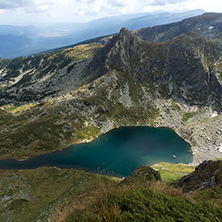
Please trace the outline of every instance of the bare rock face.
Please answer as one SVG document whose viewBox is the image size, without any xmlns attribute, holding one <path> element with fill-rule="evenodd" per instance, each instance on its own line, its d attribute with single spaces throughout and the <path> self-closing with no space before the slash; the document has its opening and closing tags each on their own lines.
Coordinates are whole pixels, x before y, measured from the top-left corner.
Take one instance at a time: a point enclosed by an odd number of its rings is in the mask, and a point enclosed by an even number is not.
<svg viewBox="0 0 222 222">
<path fill-rule="evenodd" d="M 184 192 L 191 192 L 197 190 L 201 190 L 210 188 L 222 185 L 222 160 L 218 160 L 220 161 L 205 161 L 201 163 L 198 167 L 196 167 L 195 171 L 189 175 L 185 176 L 180 179 L 178 184 L 177 186 L 181 188 Z"/>
<path fill-rule="evenodd" d="M 130 60 L 136 56 L 137 52 L 137 48 L 138 44 L 141 40 L 136 36 L 131 33 L 130 31 L 125 28 L 122 28 L 119 34 L 110 39 L 106 46 L 103 48 L 96 54 L 91 62 L 88 67 L 87 74 L 88 75 L 94 74 L 94 79 L 103 75 L 113 69 L 115 69 L 119 71 L 124 71 L 122 72 L 129 70 L 130 64 Z"/>
</svg>

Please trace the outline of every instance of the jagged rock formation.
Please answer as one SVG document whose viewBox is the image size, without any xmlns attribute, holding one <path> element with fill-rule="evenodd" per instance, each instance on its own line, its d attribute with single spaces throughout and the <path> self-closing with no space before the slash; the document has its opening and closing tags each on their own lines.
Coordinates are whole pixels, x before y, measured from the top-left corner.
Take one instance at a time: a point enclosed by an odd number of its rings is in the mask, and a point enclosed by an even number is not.
<svg viewBox="0 0 222 222">
<path fill-rule="evenodd" d="M 196 105 L 199 106 L 209 106 L 220 112 L 221 106 L 221 98 L 222 88 L 220 84 L 221 79 L 216 77 L 219 75 L 215 67 L 215 63 L 222 64 L 221 56 L 222 48 L 222 44 L 212 42 L 193 32 L 187 34 L 183 34 L 168 41 L 163 43 L 151 43 L 143 41 L 124 28 L 123 28 L 118 35 L 113 38 L 99 53 L 95 55 L 88 68 L 88 75 L 92 75 L 98 77 L 112 70 L 116 70 L 122 72 L 127 72 L 135 78 L 135 80 L 140 82 L 149 81 L 157 88 L 159 88 L 159 93 L 168 98 L 172 98 L 179 102 L 184 103 L 190 106 Z"/>
<path fill-rule="evenodd" d="M 138 44 L 140 43 L 140 39 L 135 36 L 125 28 L 122 28 L 119 34 L 113 37 L 107 44 L 104 48 L 103 48 L 96 54 L 91 62 L 88 67 L 87 74 L 89 75 L 93 74 L 94 78 L 99 77 L 112 70 L 113 69 L 120 71 L 128 71 L 130 67 L 130 60 L 134 58 L 136 56 Z"/>
<path fill-rule="evenodd" d="M 197 166 L 194 172 L 188 175 L 181 178 L 178 183 L 177 187 L 179 187 L 185 192 L 195 191 L 205 189 L 211 188 L 222 185 L 222 160 L 217 160 L 219 161 L 206 161 L 202 162 L 198 167 Z"/>
</svg>

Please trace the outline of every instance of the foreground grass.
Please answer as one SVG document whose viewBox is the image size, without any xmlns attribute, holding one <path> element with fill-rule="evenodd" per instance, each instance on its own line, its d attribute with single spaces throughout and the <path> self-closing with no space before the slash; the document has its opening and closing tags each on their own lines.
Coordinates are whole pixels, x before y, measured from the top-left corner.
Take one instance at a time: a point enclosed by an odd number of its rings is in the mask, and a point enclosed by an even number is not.
<svg viewBox="0 0 222 222">
<path fill-rule="evenodd" d="M 159 171 L 160 174 L 163 182 L 169 183 L 173 183 L 177 182 L 180 178 L 188 174 L 193 172 L 195 170 L 195 166 L 189 166 L 185 164 L 175 164 L 162 162 L 162 163 L 155 164 L 151 167 L 154 169 L 158 171 Z"/>
<path fill-rule="evenodd" d="M 61 169 L 53 167 L 48 168 L 44 167 L 32 170 L 6 171 L 0 171 L 0 221 L 11 221 L 15 222 L 19 221 L 24 222 L 38 221 L 45 221 L 49 216 L 56 218 L 57 208 L 61 209 L 65 208 L 67 204 L 73 203 L 77 197 L 88 190 L 92 192 L 102 186 L 107 188 L 118 183 L 116 179 L 109 177 L 88 173 L 82 171 L 70 169 Z"/>
<path fill-rule="evenodd" d="M 152 168 L 146 167 L 137 168 L 131 176 L 122 181 L 115 178 L 94 174 L 72 169 L 61 169 L 54 167 L 44 167 L 32 170 L 16 170 L 0 171 L 0 221 L 27 222 L 34 222 L 32 221 L 44 222 L 48 221 L 53 222 L 101 221 L 107 222 L 118 221 L 151 221 L 163 222 L 174 221 L 199 221 L 222 221 L 222 187 L 220 186 L 211 189 L 199 191 L 189 194 L 183 193 L 181 189 L 174 188 L 172 185 L 168 185 L 165 181 L 171 181 L 174 176 L 174 172 L 187 173 L 192 168 L 179 164 L 175 164 L 161 163 L 160 173 L 165 176 L 164 181 L 158 181 L 157 173 Z"/>
<path fill-rule="evenodd" d="M 92 201 L 80 209 L 76 208 L 72 212 L 70 211 L 57 220 L 60 222 L 95 221 L 113 222 L 111 221 L 139 221 L 137 222 L 145 221 L 154 222 L 159 221 L 163 222 L 178 221 L 190 222 L 191 221 L 203 221 L 207 222 L 214 221 L 222 221 L 222 208 L 216 206 L 209 202 L 203 201 L 194 202 L 192 199 L 188 198 L 178 190 L 159 182 L 143 184 L 120 186 L 117 189 L 108 191 L 110 192 L 100 193 L 99 198 Z"/>
<path fill-rule="evenodd" d="M 95 190 L 95 192 L 86 194 L 87 200 L 84 198 L 80 200 L 81 205 L 73 206 L 60 214 L 56 221 L 61 222 L 96 221 L 110 222 L 115 221 L 125 222 L 132 221 L 166 222 L 175 221 L 187 222 L 194 221 L 202 221 L 206 222 L 215 221 L 222 221 L 222 187 L 217 187 L 210 189 L 201 191 L 197 191 L 191 194 L 183 193 L 181 189 L 176 189 L 173 186 L 161 181 L 156 181 L 149 177 L 143 169 L 144 174 L 138 174 L 134 178 L 133 174 L 127 178 L 127 182 L 123 181 L 119 184 L 109 189 L 110 190 L 105 189 Z M 171 181 L 175 171 L 178 172 L 187 173 L 187 171 L 192 171 L 192 168 L 185 165 L 177 164 L 178 165 L 162 163 L 162 167 L 168 165 L 168 169 L 165 169 L 165 180 L 169 177 L 167 181 Z M 169 169 L 168 175 L 166 172 Z"/>
</svg>

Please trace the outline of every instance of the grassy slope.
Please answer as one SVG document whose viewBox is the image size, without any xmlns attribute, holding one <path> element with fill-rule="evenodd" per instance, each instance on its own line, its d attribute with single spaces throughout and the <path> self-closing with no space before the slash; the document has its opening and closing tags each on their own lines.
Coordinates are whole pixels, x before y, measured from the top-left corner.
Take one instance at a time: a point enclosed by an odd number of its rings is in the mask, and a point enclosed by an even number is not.
<svg viewBox="0 0 222 222">
<path fill-rule="evenodd" d="M 195 170 L 195 166 L 189 166 L 185 164 L 175 164 L 160 162 L 162 163 L 155 164 L 151 167 L 154 169 L 158 171 L 159 171 L 160 174 L 163 181 L 164 182 L 168 183 L 172 183 L 176 182 L 182 177 L 188 174 L 193 172 Z"/>
<path fill-rule="evenodd" d="M 176 164 L 160 163 L 153 166 L 154 168 L 158 169 L 163 178 L 163 182 L 150 182 L 138 177 L 139 181 L 131 180 L 134 183 L 123 183 L 121 182 L 119 186 L 95 194 L 96 196 L 95 200 L 87 203 L 81 206 L 81 209 L 77 207 L 62 215 L 58 220 L 59 222 L 88 221 L 137 221 L 167 221 L 165 222 L 174 221 L 218 221 L 218 222 L 222 220 L 222 187 L 220 186 L 206 190 L 198 191 L 191 194 L 186 194 L 182 193 L 182 190 L 174 188 L 170 185 L 168 185 L 164 182 L 175 182 L 175 179 L 179 179 L 183 175 L 187 174 L 193 171 L 194 167 L 187 166 L 182 164 Z"/>
<path fill-rule="evenodd" d="M 77 113 L 69 113 L 69 110 L 63 105 L 67 105 L 63 103 L 58 106 L 57 105 L 53 107 L 46 105 L 44 110 L 39 112 L 39 107 L 35 107 L 30 110 L 19 115 L 15 116 L 4 112 L 0 110 L 0 128 L 2 131 L 0 140 L 1 152 L 1 158 L 13 157 L 16 158 L 26 158 L 43 153 L 49 152 L 69 145 L 69 143 L 74 143 L 82 141 L 84 139 L 92 139 L 100 134 L 100 130 L 96 127 L 89 125 L 88 127 L 84 127 L 85 118 Z M 78 131 L 77 134 L 73 132 Z M 42 114 L 46 112 L 46 115 Z"/>
<path fill-rule="evenodd" d="M 155 181 L 145 173 L 143 178 L 139 175 L 135 176 L 130 180 L 122 182 L 115 178 L 108 177 L 71 169 L 61 169 L 54 167 L 44 167 L 33 170 L 24 170 L 0 171 L 0 221 L 18 221 L 30 222 L 38 220 L 41 222 L 46 220 L 60 222 L 85 221 L 105 221 L 109 222 L 116 221 L 199 221 L 222 221 L 222 188 L 218 187 L 189 194 L 183 194 L 181 190 L 167 184 L 166 182 L 173 182 L 194 169 L 193 167 L 177 164 L 160 163 L 152 167 L 158 169 L 163 179 L 163 182 Z"/>
<path fill-rule="evenodd" d="M 61 209 L 71 202 L 73 202 L 83 193 L 89 190 L 92 192 L 100 187 L 106 187 L 107 189 L 117 183 L 116 179 L 89 173 L 77 170 L 70 170 L 55 168 L 42 168 L 31 170 L 7 171 L 0 171 L 0 221 L 5 221 L 10 218 L 12 222 L 22 221 L 20 222 L 36 221 L 37 218 L 41 221 L 46 221 L 46 218 L 50 215 L 56 217 L 57 208 Z"/>
<path fill-rule="evenodd" d="M 206 201 L 206 200 L 210 203 L 215 205 L 221 208 L 222 206 L 222 187 L 216 187 L 211 189 L 205 190 L 203 190 L 199 192 L 194 194 L 193 197 L 196 201 Z"/>
<path fill-rule="evenodd" d="M 214 192 L 216 194 L 213 190 L 208 190 L 207 193 L 200 193 L 195 196 L 183 194 L 181 190 L 176 189 L 162 182 L 149 182 L 140 180 L 140 183 L 130 184 L 125 184 L 122 186 L 118 186 L 107 191 L 96 192 L 94 201 L 86 202 L 79 208 L 77 207 L 65 212 L 62 217 L 58 217 L 58 222 L 89 221 L 102 221 L 106 222 L 117 221 L 139 221 L 137 222 L 146 221 L 182 221 L 186 222 L 195 221 L 222 221 L 222 209 L 221 205 L 212 201 L 216 196 L 215 194 L 213 199 L 210 195 Z M 221 196 L 221 188 L 218 188 L 217 195 L 220 191 L 220 198 Z"/>
</svg>

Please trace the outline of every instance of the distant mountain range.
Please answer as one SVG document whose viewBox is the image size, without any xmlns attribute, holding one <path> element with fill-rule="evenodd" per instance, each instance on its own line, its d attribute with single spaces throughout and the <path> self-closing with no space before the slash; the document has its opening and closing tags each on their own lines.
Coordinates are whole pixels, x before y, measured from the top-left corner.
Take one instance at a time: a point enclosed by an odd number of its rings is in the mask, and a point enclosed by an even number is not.
<svg viewBox="0 0 222 222">
<path fill-rule="evenodd" d="M 174 12 L 164 12 L 146 13 L 123 15 L 104 18 L 85 23 L 74 23 L 52 24 L 37 26 L 33 26 L 21 27 L 5 25 L 0 25 L 0 57 L 11 59 L 19 56 L 30 55 L 47 50 L 72 44 L 92 38 L 117 33 L 123 26 L 131 30 L 132 30 L 179 21 L 186 18 L 202 14 L 205 12 L 201 10 L 192 10 L 178 13 Z"/>
</svg>

